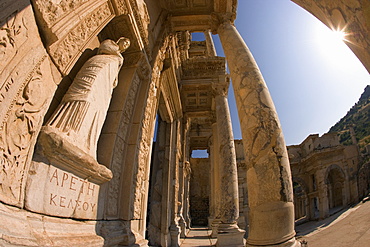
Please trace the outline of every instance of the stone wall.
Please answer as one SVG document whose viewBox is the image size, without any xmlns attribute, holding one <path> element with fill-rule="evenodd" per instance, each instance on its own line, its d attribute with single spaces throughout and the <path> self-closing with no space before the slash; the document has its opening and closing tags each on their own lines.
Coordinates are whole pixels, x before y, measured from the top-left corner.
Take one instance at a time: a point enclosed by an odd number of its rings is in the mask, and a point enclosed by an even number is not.
<svg viewBox="0 0 370 247">
<path fill-rule="evenodd" d="M 210 163 L 208 158 L 191 158 L 190 161 L 192 172 L 190 183 L 190 214 L 192 221 L 192 226 L 207 226 L 208 224 L 209 211 L 210 189 Z"/>
</svg>

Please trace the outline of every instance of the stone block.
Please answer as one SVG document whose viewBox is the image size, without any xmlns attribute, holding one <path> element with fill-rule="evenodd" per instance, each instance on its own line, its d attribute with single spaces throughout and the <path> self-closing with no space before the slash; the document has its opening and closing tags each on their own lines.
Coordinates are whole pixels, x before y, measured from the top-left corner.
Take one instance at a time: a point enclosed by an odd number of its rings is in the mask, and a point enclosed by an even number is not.
<svg viewBox="0 0 370 247">
<path fill-rule="evenodd" d="M 26 188 L 25 204 L 25 208 L 31 211 L 48 215 L 64 217 L 68 217 L 82 219 L 96 219 L 97 217 L 98 198 L 100 186 L 97 184 L 89 181 L 88 178 L 82 178 L 70 172 L 60 169 L 53 165 L 42 162 L 33 161 L 31 167 Z"/>
</svg>

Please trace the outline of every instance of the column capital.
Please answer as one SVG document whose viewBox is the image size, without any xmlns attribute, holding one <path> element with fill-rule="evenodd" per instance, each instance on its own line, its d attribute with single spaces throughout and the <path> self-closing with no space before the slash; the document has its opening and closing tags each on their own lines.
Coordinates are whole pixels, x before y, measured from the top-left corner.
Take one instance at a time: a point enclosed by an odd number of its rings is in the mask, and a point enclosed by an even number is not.
<svg viewBox="0 0 370 247">
<path fill-rule="evenodd" d="M 211 18 L 212 16 L 212 21 L 211 32 L 214 34 L 218 34 L 219 27 L 225 25 L 234 25 L 234 20 L 235 20 L 234 16 L 230 13 L 212 13 Z"/>
<path fill-rule="evenodd" d="M 225 77 L 227 78 L 222 82 L 218 82 L 212 83 L 212 92 L 214 96 L 227 96 L 228 92 L 228 88 L 229 88 L 230 81 L 229 77 Z"/>
</svg>

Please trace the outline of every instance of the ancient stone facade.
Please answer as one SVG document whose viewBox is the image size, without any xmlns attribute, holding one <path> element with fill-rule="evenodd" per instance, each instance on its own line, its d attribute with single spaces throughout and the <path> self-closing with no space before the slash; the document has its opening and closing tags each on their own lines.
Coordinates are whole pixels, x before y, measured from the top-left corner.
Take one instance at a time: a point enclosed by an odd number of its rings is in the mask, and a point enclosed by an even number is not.
<svg viewBox="0 0 370 247">
<path fill-rule="evenodd" d="M 218 239 L 217 246 L 243 246 L 244 242 L 240 213 L 249 215 L 249 229 L 248 246 L 300 246 L 294 237 L 293 189 L 287 153 L 279 121 L 268 90 L 256 63 L 233 23 L 236 17 L 237 0 L 162 0 L 158 1 L 136 0 L 3 0 L 0 4 L 0 193 L 0 245 L 37 246 L 142 246 L 152 245 L 178 246 L 180 237 L 184 237 L 191 225 L 191 211 L 190 188 L 192 173 L 190 154 L 195 149 L 209 149 L 210 168 L 209 223 Z M 355 33 L 354 40 L 362 45 L 359 51 L 351 47 L 369 69 L 368 14 L 369 7 L 366 1 L 353 0 L 349 10 L 345 1 L 319 1 L 300 1 L 302 6 L 317 15 L 340 17 L 339 12 Z M 240 148 L 233 139 L 226 95 L 230 81 L 233 83 L 242 130 L 245 160 L 243 163 L 235 150 Z M 217 57 L 210 32 L 219 35 L 226 57 Z M 191 32 L 204 32 L 204 41 L 196 42 L 191 40 Z M 120 37 L 130 40 L 130 47 L 121 48 Z M 248 188 L 249 208 L 245 211 L 245 205 L 246 188 Z M 226 72 L 225 61 L 229 64 L 230 76 Z"/>
<path fill-rule="evenodd" d="M 330 133 L 320 137 L 317 134 L 308 136 L 300 145 L 288 146 L 288 150 L 292 172 L 295 197 L 295 219 L 306 220 L 322 219 L 343 208 L 356 203 L 362 198 L 359 195 L 359 172 L 363 162 L 357 145 L 346 146 L 339 144 L 339 139 L 337 133 Z"/>
</svg>

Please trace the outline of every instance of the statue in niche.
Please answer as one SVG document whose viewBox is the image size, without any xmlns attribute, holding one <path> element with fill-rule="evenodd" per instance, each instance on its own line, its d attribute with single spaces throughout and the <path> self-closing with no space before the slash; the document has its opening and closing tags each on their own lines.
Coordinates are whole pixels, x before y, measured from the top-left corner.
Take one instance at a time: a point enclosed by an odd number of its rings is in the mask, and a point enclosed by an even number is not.
<svg viewBox="0 0 370 247">
<path fill-rule="evenodd" d="M 66 139 L 72 144 L 81 149 L 96 159 L 97 143 L 107 112 L 110 102 L 113 90 L 116 86 L 118 81 L 117 77 L 124 60 L 121 53 L 128 49 L 130 45 L 130 40 L 123 37 L 116 42 L 109 40 L 103 41 L 99 47 L 97 54 L 88 60 L 82 67 L 76 76 L 60 104 L 47 123 L 46 127 Z"/>
</svg>

